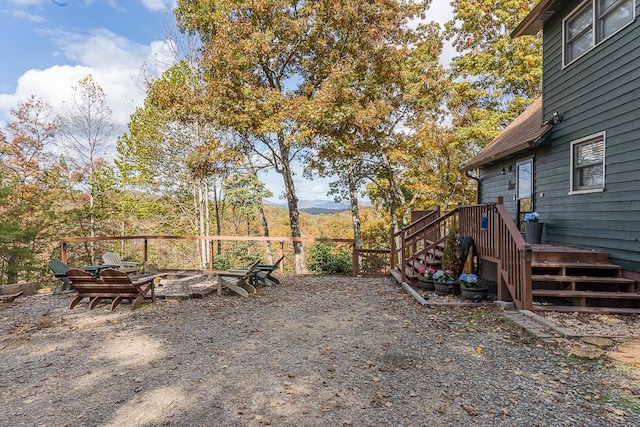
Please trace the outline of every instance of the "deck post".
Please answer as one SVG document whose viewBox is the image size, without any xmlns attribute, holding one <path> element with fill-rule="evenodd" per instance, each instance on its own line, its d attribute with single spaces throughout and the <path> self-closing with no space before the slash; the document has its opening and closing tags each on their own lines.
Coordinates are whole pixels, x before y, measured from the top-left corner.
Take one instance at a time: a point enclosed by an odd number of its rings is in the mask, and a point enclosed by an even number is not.
<svg viewBox="0 0 640 427">
<path fill-rule="evenodd" d="M 144 239 L 143 250 L 143 261 L 145 264 L 148 260 L 148 239 Z"/>
</svg>

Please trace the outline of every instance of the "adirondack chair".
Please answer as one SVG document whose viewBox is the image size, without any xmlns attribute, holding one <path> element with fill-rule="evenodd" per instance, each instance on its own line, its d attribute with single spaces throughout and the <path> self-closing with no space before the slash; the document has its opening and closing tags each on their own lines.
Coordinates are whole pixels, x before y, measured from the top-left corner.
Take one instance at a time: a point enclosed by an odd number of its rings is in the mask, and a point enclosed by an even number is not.
<svg viewBox="0 0 640 427">
<path fill-rule="evenodd" d="M 251 265 L 249 269 L 241 270 L 229 270 L 225 272 L 218 272 L 218 283 L 217 287 L 218 295 L 222 295 L 222 289 L 226 287 L 232 291 L 244 297 L 248 297 L 248 292 L 256 293 L 256 290 L 252 283 L 254 282 L 255 269 L 260 261 L 257 261 Z"/>
<path fill-rule="evenodd" d="M 250 284 L 254 286 L 261 284 L 268 286 L 272 286 L 280 283 L 278 279 L 272 276 L 271 273 L 277 269 L 279 265 L 284 259 L 284 255 L 273 264 L 259 264 L 255 266 L 253 275 L 250 279 Z M 244 269 L 240 270 L 228 270 L 235 273 L 242 272 L 246 272 L 248 269 Z"/>
<path fill-rule="evenodd" d="M 55 277 L 61 280 L 63 284 L 55 288 L 53 293 L 58 294 L 64 291 L 71 289 L 71 282 L 67 275 L 69 268 L 66 264 L 57 259 L 53 259 L 49 261 L 49 266 L 53 273 Z"/>
<path fill-rule="evenodd" d="M 70 280 L 72 289 L 76 290 L 79 294 L 69 303 L 69 309 L 72 309 L 85 297 L 89 298 L 89 310 L 93 309 L 101 299 L 108 299 L 112 300 L 110 310 L 113 311 L 124 298 L 131 300 L 131 310 L 135 310 L 145 298 L 150 298 L 155 303 L 154 280 L 155 276 L 147 277 L 138 281 L 133 282 L 125 272 L 112 269 L 106 269 L 101 272 L 100 278 L 95 278 L 92 274 L 82 270 L 72 268 L 67 272 L 67 276 Z"/>
<path fill-rule="evenodd" d="M 140 267 L 141 263 L 137 262 L 127 261 L 123 261 L 118 253 L 112 252 L 105 252 L 102 257 L 104 264 L 112 266 L 117 269 L 124 272 L 129 273 L 134 273 L 138 271 Z"/>
<path fill-rule="evenodd" d="M 255 277 L 257 283 L 262 283 L 267 286 L 272 286 L 280 283 L 278 279 L 272 276 L 271 273 L 276 270 L 284 259 L 284 254 L 273 265 L 265 264 L 260 264 L 256 266 L 256 273 Z"/>
</svg>

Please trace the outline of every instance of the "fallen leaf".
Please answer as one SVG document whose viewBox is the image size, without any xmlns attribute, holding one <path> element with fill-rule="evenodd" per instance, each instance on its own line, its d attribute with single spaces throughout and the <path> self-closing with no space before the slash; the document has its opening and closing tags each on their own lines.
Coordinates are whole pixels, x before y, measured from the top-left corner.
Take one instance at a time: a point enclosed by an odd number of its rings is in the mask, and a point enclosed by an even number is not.
<svg viewBox="0 0 640 427">
<path fill-rule="evenodd" d="M 463 405 L 461 405 L 464 410 L 470 415 L 475 416 L 479 415 L 479 411 L 475 408 L 471 406 Z"/>
</svg>

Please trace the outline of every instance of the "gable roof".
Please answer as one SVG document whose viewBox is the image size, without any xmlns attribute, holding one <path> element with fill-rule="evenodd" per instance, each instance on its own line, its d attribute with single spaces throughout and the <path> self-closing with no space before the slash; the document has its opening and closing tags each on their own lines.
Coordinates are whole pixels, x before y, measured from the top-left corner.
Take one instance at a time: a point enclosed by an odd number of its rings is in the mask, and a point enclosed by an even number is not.
<svg viewBox="0 0 640 427">
<path fill-rule="evenodd" d="M 541 0 L 522 21 L 518 25 L 511 33 L 511 37 L 515 38 L 524 35 L 535 35 L 543 29 L 544 23 L 547 20 L 557 12 L 559 8 L 563 6 L 563 2 L 559 0 Z"/>
<path fill-rule="evenodd" d="M 463 172 L 475 169 L 481 166 L 493 163 L 503 158 L 527 149 L 534 147 L 545 134 L 550 131 L 553 126 L 552 124 L 541 124 L 542 120 L 542 97 L 539 97 L 519 116 L 491 142 L 486 146 L 462 168 Z"/>
</svg>

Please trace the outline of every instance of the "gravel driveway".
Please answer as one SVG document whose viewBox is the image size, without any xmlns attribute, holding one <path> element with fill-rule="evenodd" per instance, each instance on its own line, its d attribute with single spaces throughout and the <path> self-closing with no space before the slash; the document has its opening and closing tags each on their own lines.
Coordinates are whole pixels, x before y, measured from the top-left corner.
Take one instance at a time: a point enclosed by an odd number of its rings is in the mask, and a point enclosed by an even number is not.
<svg viewBox="0 0 640 427">
<path fill-rule="evenodd" d="M 88 312 L 85 301 L 71 311 L 66 308 L 72 295 L 20 297 L 11 303 L 0 304 L 0 348 L 2 357 L 0 426 L 406 426 L 640 426 L 640 369 L 613 361 L 580 359 L 557 346 L 542 343 L 502 317 L 497 308 L 428 308 L 421 306 L 388 278 L 303 277 L 285 276 L 278 287 L 261 289 L 247 299 L 232 295 L 212 295 L 199 299 L 158 301 L 131 312 L 125 302 L 112 314 L 105 303 Z"/>
</svg>

